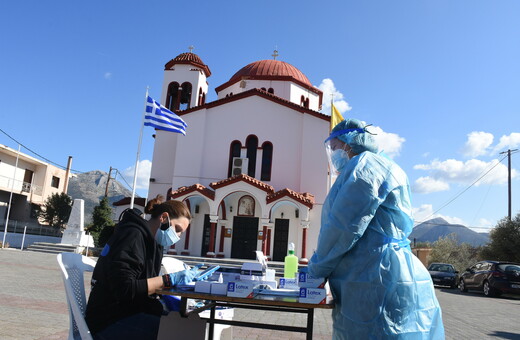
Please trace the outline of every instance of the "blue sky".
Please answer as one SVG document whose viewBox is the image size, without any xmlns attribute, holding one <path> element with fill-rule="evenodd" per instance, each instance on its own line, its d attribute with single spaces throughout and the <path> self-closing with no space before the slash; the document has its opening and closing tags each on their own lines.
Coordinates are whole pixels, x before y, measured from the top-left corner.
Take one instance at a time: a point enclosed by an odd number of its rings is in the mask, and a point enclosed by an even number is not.
<svg viewBox="0 0 520 340">
<path fill-rule="evenodd" d="M 238 70 L 251 62 L 270 58 L 275 48 L 279 51 L 279 59 L 298 67 L 315 86 L 324 89 L 326 102 L 332 92 L 345 117 L 355 117 L 375 125 L 380 137 L 385 140 L 386 149 L 408 174 L 413 190 L 413 204 L 417 222 L 437 215 L 484 232 L 507 214 L 507 159 L 497 165 L 503 151 L 520 146 L 520 2 L 516 0 L 486 1 L 477 0 L 309 1 L 183 1 L 19 1 L 0 2 L 0 101 L 0 128 L 32 150 L 57 164 L 66 165 L 68 156 L 73 156 L 72 168 L 79 171 L 108 170 L 111 166 L 129 175 L 135 162 L 145 89 L 149 85 L 152 98 L 160 99 L 164 65 L 191 45 L 211 70 L 209 101 L 216 100 L 214 88 L 227 81 Z M 141 152 L 143 175 L 139 183 L 145 183 L 153 150 L 152 128 L 145 128 Z M 520 154 L 513 154 L 513 214 L 518 213 Z M 17 143 L 0 132 L 0 143 L 17 149 Z M 146 196 L 146 188 L 137 191 Z"/>
</svg>

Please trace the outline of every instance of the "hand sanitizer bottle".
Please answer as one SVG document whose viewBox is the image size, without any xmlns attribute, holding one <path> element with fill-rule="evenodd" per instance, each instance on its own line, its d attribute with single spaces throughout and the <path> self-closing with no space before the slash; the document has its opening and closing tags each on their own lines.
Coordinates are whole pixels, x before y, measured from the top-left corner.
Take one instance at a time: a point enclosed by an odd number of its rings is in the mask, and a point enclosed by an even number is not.
<svg viewBox="0 0 520 340">
<path fill-rule="evenodd" d="M 294 243 L 290 243 L 288 249 L 288 254 L 285 258 L 284 265 L 284 278 L 288 278 L 293 279 L 295 278 L 298 271 L 298 258 L 295 254 L 294 256 L 295 251 L 294 250 Z"/>
</svg>

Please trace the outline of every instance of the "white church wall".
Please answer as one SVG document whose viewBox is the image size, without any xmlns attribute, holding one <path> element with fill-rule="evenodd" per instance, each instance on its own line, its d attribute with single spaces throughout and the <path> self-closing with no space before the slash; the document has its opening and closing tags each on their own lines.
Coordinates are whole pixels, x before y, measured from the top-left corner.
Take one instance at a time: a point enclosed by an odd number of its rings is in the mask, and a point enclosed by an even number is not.
<svg viewBox="0 0 520 340">
<path fill-rule="evenodd" d="M 152 198 L 160 194 L 166 197 L 167 190 L 172 186 L 172 177 L 174 172 L 174 168 L 176 160 L 176 146 L 178 142 L 178 138 L 183 138 L 184 136 L 171 132 L 160 130 L 156 130 L 152 133 L 156 134 L 155 140 L 150 178 L 151 179 L 148 192 L 148 198 Z M 149 138 L 147 135 L 142 138 Z"/>
</svg>

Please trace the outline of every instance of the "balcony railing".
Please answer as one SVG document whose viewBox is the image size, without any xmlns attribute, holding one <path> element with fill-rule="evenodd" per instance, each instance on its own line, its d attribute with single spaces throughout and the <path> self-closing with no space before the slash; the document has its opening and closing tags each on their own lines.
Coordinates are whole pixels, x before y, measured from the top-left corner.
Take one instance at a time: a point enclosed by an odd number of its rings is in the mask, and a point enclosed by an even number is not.
<svg viewBox="0 0 520 340">
<path fill-rule="evenodd" d="M 13 184 L 13 180 L 12 178 L 0 175 L 0 189 L 7 191 L 11 191 L 11 189 L 16 193 L 33 193 L 31 194 L 42 196 L 43 192 L 43 187 L 41 186 L 22 181 L 18 180 L 14 180 L 14 186 Z"/>
</svg>

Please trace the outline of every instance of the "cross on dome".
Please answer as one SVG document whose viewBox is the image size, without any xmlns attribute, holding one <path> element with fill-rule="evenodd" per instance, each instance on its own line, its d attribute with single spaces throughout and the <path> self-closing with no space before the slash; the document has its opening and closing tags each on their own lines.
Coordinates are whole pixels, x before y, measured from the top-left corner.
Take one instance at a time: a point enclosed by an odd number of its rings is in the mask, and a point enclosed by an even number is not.
<svg viewBox="0 0 520 340">
<path fill-rule="evenodd" d="M 190 45 L 189 48 L 189 52 L 192 53 L 193 53 L 194 46 L 192 45 Z"/>
<path fill-rule="evenodd" d="M 276 57 L 279 56 L 278 51 L 275 49 L 272 55 L 274 60 L 276 60 Z"/>
</svg>

